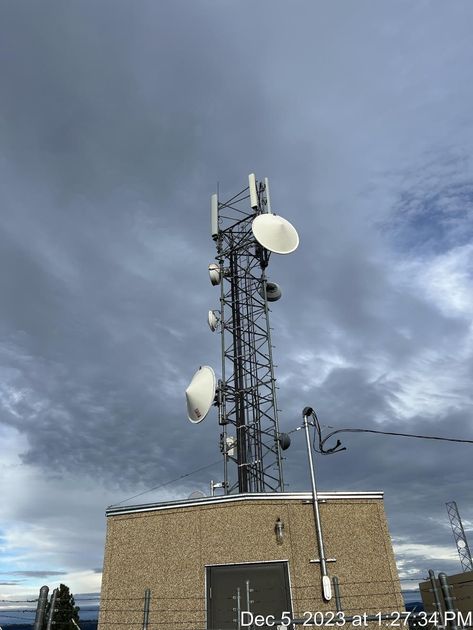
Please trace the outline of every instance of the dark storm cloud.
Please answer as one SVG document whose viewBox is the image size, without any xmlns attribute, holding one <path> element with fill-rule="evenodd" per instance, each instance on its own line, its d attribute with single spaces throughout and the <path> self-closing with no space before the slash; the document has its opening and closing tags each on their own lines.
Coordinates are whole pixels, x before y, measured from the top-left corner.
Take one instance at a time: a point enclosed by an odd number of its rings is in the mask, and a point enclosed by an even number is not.
<svg viewBox="0 0 473 630">
<path fill-rule="evenodd" d="M 383 226 L 389 239 L 404 251 L 415 251 L 417 255 L 432 252 L 444 252 L 453 247 L 469 243 L 472 237 L 473 197 L 473 188 L 471 168 L 467 156 L 460 150 L 449 149 L 444 154 L 428 155 L 425 164 L 413 175 L 400 174 L 399 181 L 401 192 L 390 221 Z"/>
<path fill-rule="evenodd" d="M 137 14 L 124 4 L 113 12 L 113 28 L 104 28 L 110 18 L 106 8 L 79 10 L 54 3 L 34 15 L 17 6 L 10 17 L 18 25 L 26 22 L 21 52 L 12 44 L 12 63 L 20 68 L 8 74 L 10 98 L 21 99 L 18 109 L 7 98 L 3 116 L 8 122 L 7 175 L 15 189 L 10 193 L 11 215 L 6 222 L 5 287 L 12 297 L 4 317 L 12 335 L 7 351 L 15 368 L 9 385 L 24 393 L 4 420 L 32 437 L 24 460 L 58 474 L 62 468 L 96 471 L 118 480 L 150 483 L 166 471 L 174 473 L 180 468 L 178 452 L 195 453 L 194 437 L 184 435 L 182 392 L 191 373 L 210 354 L 201 327 L 209 301 L 205 266 L 213 254 L 208 235 L 208 197 L 217 176 L 228 177 L 236 162 L 247 164 L 256 145 L 260 160 L 273 146 L 263 108 L 269 103 L 256 79 L 258 73 L 250 62 L 255 46 L 248 31 L 242 31 L 243 40 L 226 39 L 210 16 L 189 7 L 189 15 L 227 52 L 224 66 L 195 30 L 180 22 L 171 5 Z M 204 185 L 196 177 L 206 178 L 205 166 L 212 179 Z M 219 161 L 219 168 L 209 167 L 208 159 Z M 173 60 L 172 70 L 165 60 L 169 54 Z M 150 437 L 153 445 L 151 454 L 146 452 Z M 32 180 L 25 190 L 23 184 L 26 176 Z M 209 159 L 215 145 L 219 155 Z M 248 39 L 247 52 L 240 45 Z M 196 149 L 195 134 L 201 135 Z M 246 121 L 241 129 L 236 120 Z"/>
<path fill-rule="evenodd" d="M 109 488 L 111 503 L 219 459 L 215 417 L 198 426 L 187 425 L 183 392 L 194 370 L 203 363 L 219 366 L 219 344 L 204 323 L 207 309 L 217 306 L 217 294 L 208 282 L 206 267 L 215 254 L 209 235 L 208 204 L 219 179 L 222 199 L 245 187 L 248 172 L 271 176 L 273 208 L 298 226 L 301 248 L 291 257 L 272 257 L 269 277 L 281 283 L 285 296 L 272 309 L 283 428 L 294 429 L 306 404 L 314 405 L 323 424 L 471 436 L 468 402 L 472 355 L 459 356 L 468 345 L 469 312 L 446 312 L 417 285 L 419 250 L 426 268 L 434 255 L 467 243 L 472 169 L 467 157 L 471 143 L 470 37 L 461 3 L 448 10 L 401 3 L 402 9 L 361 4 L 363 10 L 301 3 L 301 11 L 288 11 L 283 3 L 260 3 L 248 12 L 235 3 L 105 2 L 6 4 L 0 7 L 2 76 L 1 131 L 2 230 L 0 234 L 1 344 L 1 422 L 20 431 L 27 441 L 21 460 L 48 476 L 74 475 L 96 479 Z M 465 474 L 470 448 L 376 436 L 341 434 L 347 452 L 318 458 L 322 489 L 384 490 L 392 534 L 412 542 L 451 545 L 442 503 L 455 497 L 472 498 Z M 307 489 L 302 434 L 296 433 L 286 460 L 290 489 Z M 17 509 L 24 522 L 54 511 L 54 495 L 43 502 L 33 500 Z M 175 492 L 183 495 L 221 473 L 218 466 L 179 483 Z M 77 566 L 97 566 L 92 544 Z M 447 130 L 455 159 L 442 159 Z M 456 34 L 454 41 L 446 35 L 445 22 Z M 432 129 L 439 129 L 432 150 Z M 443 386 L 443 374 L 453 381 Z M 426 163 L 426 146 L 433 152 Z"/>
<path fill-rule="evenodd" d="M 22 204 L 12 192 L 12 216 L 7 222 L 3 288 L 14 298 L 8 303 L 5 320 L 15 332 L 10 343 L 21 345 L 12 386 L 28 392 L 7 421 L 36 434 L 24 461 L 58 469 L 66 465 L 108 470 L 111 475 L 147 480 L 146 466 L 152 468 L 153 476 L 163 434 L 172 438 L 180 407 L 184 382 L 176 357 L 187 357 L 186 379 L 201 359 L 190 348 L 188 312 L 204 302 L 194 295 L 196 259 L 195 225 L 206 226 L 208 197 L 192 199 L 189 190 L 199 168 L 192 142 L 198 125 L 209 124 L 209 110 L 217 122 L 232 106 L 227 82 L 220 84 L 221 73 L 209 48 L 200 49 L 197 32 L 181 23 L 169 4 L 163 11 L 149 5 L 146 14 L 137 14 L 122 3 L 113 13 L 114 29 L 107 28 L 110 17 L 106 4 L 97 12 L 53 3 L 34 14 L 17 6 L 8 17 L 26 28 L 20 51 L 7 37 L 5 47 L 11 49 L 11 63 L 18 71 L 9 73 L 8 95 L 3 114 L 8 124 L 7 148 L 15 186 L 23 187 L 19 167 L 43 189 L 38 209 L 36 193 L 19 192 Z M 143 457 L 144 436 L 150 433 L 157 442 L 153 458 Z M 196 243 L 202 245 L 201 266 L 203 272 L 210 252 L 203 229 Z M 229 82 L 238 79 L 237 65 L 227 68 Z M 125 459 L 116 449 L 119 443 L 128 445 Z M 155 434 L 157 419 L 167 428 Z M 199 10 L 193 17 L 198 22 L 205 18 Z M 258 93 L 249 76 L 248 89 Z M 181 41 L 187 41 L 189 48 L 181 50 Z M 172 67 L 166 61 L 168 54 L 174 59 Z M 169 31 L 169 19 L 178 31 Z M 8 99 L 20 99 L 19 108 Z M 153 20 L 153 32 L 145 23 Z"/>
<path fill-rule="evenodd" d="M 112 190 L 151 187 L 154 192 L 169 193 L 172 182 L 168 175 L 179 170 L 185 172 L 186 157 L 191 160 L 195 121 L 191 108 L 186 108 L 186 120 L 173 115 L 186 95 L 172 79 L 176 68 L 171 68 L 162 52 L 177 47 L 180 40 L 190 38 L 193 32 L 171 33 L 168 28 L 169 12 L 158 8 L 146 17 L 124 3 L 104 3 L 98 8 L 89 2 L 79 5 L 50 2 L 41 6 L 4 7 L 6 29 L 2 39 L 4 48 L 8 53 L 8 69 L 3 110 L 8 121 L 15 123 L 7 127 L 7 146 L 22 166 L 54 187 L 54 194 L 63 203 L 78 195 L 88 198 L 107 198 Z M 147 37 L 139 44 L 147 17 L 153 20 L 153 39 Z M 196 71 L 201 70 L 200 62 L 205 60 L 198 56 Z M 181 86 L 188 85 L 184 74 Z"/>
</svg>

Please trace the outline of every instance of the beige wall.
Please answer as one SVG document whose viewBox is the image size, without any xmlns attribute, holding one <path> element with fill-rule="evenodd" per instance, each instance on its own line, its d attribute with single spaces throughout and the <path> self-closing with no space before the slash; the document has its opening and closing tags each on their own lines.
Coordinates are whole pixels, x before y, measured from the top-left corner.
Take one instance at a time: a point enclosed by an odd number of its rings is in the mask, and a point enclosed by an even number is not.
<svg viewBox="0 0 473 630">
<path fill-rule="evenodd" d="M 447 576 L 447 582 L 452 587 L 451 594 L 454 599 L 455 608 L 463 613 L 467 613 L 473 610 L 473 571 L 469 571 Z M 433 613 L 436 609 L 434 597 L 432 590 L 432 586 L 430 581 L 419 583 L 419 586 L 425 610 Z M 438 580 L 435 581 L 442 610 L 445 610 L 445 603 L 441 588 Z"/>
<path fill-rule="evenodd" d="M 324 603 L 321 596 L 320 566 L 309 561 L 318 557 L 311 504 L 306 501 L 290 499 L 255 500 L 212 504 L 109 516 L 104 563 L 99 630 L 109 630 L 113 627 L 142 628 L 144 590 L 150 588 L 152 593 L 149 629 L 168 628 L 205 628 L 205 565 L 278 560 L 288 560 L 294 611 L 300 617 L 304 611 L 335 610 L 335 601 Z M 342 604 L 345 614 L 387 612 L 404 609 L 382 499 L 333 499 L 322 503 L 320 507 L 327 558 L 336 558 L 336 562 L 328 564 L 329 574 L 338 576 L 341 586 Z M 284 522 L 284 544 L 277 545 L 274 528 L 278 516 Z"/>
</svg>

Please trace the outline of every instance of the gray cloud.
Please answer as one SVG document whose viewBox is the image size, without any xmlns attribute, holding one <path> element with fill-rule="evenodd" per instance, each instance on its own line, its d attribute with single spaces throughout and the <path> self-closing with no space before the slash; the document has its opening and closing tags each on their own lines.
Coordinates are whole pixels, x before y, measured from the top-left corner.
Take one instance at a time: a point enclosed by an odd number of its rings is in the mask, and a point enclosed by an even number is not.
<svg viewBox="0 0 473 630">
<path fill-rule="evenodd" d="M 301 2 L 297 12 L 276 1 L 247 7 L 226 3 L 131 3 L 102 1 L 68 4 L 50 1 L 39 6 L 3 5 L 0 9 L 3 97 L 0 101 L 2 208 L 0 243 L 1 337 L 0 422 L 18 439 L 19 469 L 39 472 L 47 495 L 35 498 L 22 486 L 25 500 L 16 502 L 9 522 L 59 527 L 62 544 L 83 549 L 66 565 L 57 557 L 55 568 L 85 570 L 98 565 L 103 549 L 103 507 L 218 459 L 218 431 L 213 417 L 197 427 L 186 424 L 183 391 L 194 370 L 204 362 L 219 366 L 218 341 L 206 328 L 205 311 L 218 303 L 205 269 L 215 253 L 208 232 L 208 201 L 219 180 L 223 197 L 241 189 L 249 171 L 271 178 L 273 207 L 297 226 L 302 242 L 294 256 L 271 259 L 270 276 L 282 284 L 285 297 L 274 306 L 272 317 L 283 428 L 294 429 L 306 404 L 313 405 L 326 425 L 472 437 L 470 413 L 472 372 L 470 272 L 472 151 L 470 5 L 461 1 L 447 9 L 433 3 L 382 5 L 360 2 L 356 11 L 340 5 Z M 471 489 L 467 477 L 470 447 L 377 436 L 342 434 L 346 452 L 316 459 L 322 489 L 384 490 L 390 527 L 395 540 L 453 549 L 450 561 L 436 556 L 434 568 L 458 569 L 443 503 L 455 497 L 470 520 Z M 292 489 L 308 488 L 302 437 L 296 433 L 286 461 L 286 477 Z M 182 496 L 221 474 L 219 466 L 152 493 L 148 498 Z M 430 569 L 429 558 L 418 551 L 400 552 L 404 571 Z M 83 501 L 65 516 L 51 487 L 69 504 L 77 491 Z M 84 522 L 92 533 L 89 542 L 83 541 Z M 21 567 L 22 575 L 36 576 L 33 569 Z M 92 492 L 88 506 L 83 491 Z"/>
<path fill-rule="evenodd" d="M 0 581 L 0 585 L 5 586 L 15 586 L 21 582 L 19 581 L 2 581 L 1 583 Z"/>
<path fill-rule="evenodd" d="M 11 574 L 18 575 L 24 577 L 36 577 L 40 578 L 60 575 L 64 575 L 67 573 L 63 571 L 43 570 L 30 570 L 26 571 L 15 571 Z"/>
</svg>

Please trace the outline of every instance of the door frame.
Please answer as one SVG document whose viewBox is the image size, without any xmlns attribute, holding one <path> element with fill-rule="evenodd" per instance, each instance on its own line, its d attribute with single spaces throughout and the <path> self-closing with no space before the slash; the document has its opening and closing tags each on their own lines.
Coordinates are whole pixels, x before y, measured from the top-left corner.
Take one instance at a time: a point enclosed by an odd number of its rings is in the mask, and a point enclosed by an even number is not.
<svg viewBox="0 0 473 630">
<path fill-rule="evenodd" d="M 276 560 L 267 560 L 243 562 L 210 563 L 204 565 L 205 574 L 204 577 L 205 603 L 205 627 L 208 628 L 209 601 L 208 580 L 209 569 L 213 567 L 225 566 L 236 566 L 270 564 L 284 564 L 286 568 L 286 573 L 288 580 L 289 587 L 290 613 L 293 617 L 293 595 L 289 559 L 280 559 Z"/>
</svg>

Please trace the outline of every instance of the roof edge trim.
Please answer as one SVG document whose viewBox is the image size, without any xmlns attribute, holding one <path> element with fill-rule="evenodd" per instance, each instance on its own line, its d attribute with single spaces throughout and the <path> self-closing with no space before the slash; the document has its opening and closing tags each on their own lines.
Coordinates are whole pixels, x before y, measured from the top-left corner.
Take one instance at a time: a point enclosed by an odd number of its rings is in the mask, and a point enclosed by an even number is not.
<svg viewBox="0 0 473 630">
<path fill-rule="evenodd" d="M 105 513 L 107 517 L 118 515 L 155 511 L 178 508 L 197 507 L 195 506 L 206 505 L 245 501 L 289 500 L 312 501 L 312 493 L 308 492 L 288 493 L 279 493 L 258 493 L 230 495 L 211 496 L 202 498 L 134 505 L 116 507 L 112 506 L 108 507 Z M 360 499 L 383 500 L 384 492 L 341 492 L 319 492 L 318 497 L 320 501 L 349 499 L 353 500 Z"/>
</svg>

